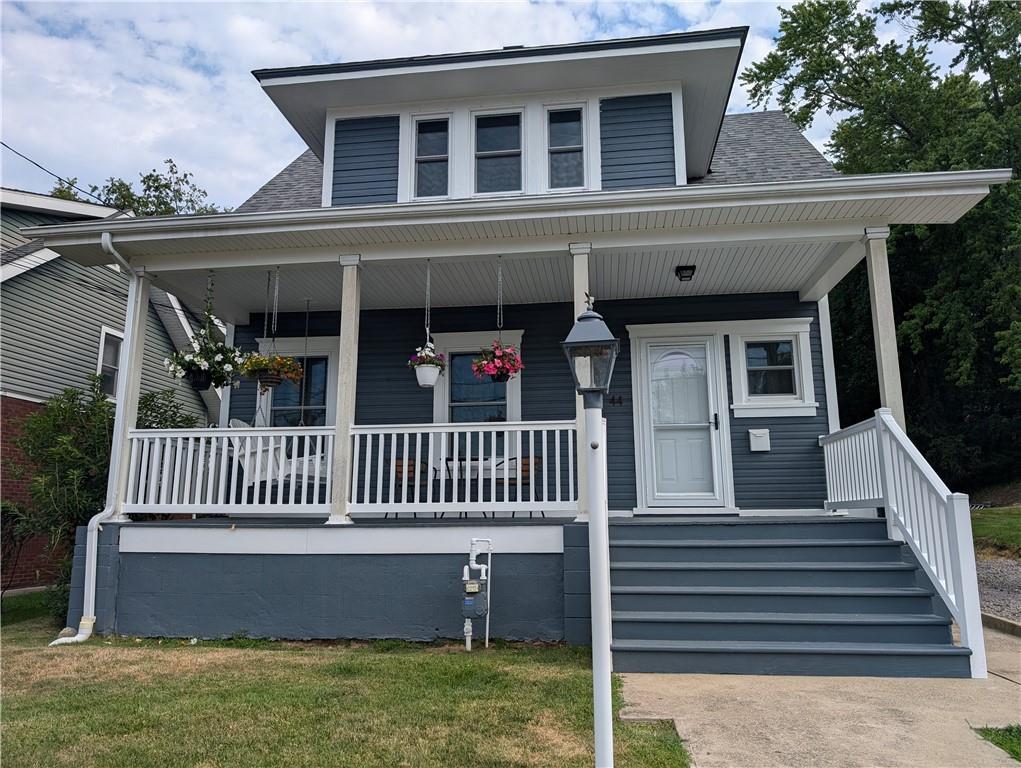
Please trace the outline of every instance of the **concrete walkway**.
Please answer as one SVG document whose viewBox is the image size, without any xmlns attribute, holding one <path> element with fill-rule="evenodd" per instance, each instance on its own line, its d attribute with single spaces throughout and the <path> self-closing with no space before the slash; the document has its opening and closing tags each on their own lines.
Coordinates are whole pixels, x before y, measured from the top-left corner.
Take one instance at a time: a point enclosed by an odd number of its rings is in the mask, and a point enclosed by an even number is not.
<svg viewBox="0 0 1021 768">
<path fill-rule="evenodd" d="M 990 674 L 988 680 L 636 674 L 623 674 L 626 707 L 621 716 L 636 719 L 672 719 L 693 758 L 695 768 L 794 768 L 870 768 L 874 767 L 949 768 L 1019 767 L 1007 754 L 981 739 L 971 728 L 987 725 L 998 726 L 1021 722 L 1021 638 L 986 629 L 986 642 Z"/>
</svg>

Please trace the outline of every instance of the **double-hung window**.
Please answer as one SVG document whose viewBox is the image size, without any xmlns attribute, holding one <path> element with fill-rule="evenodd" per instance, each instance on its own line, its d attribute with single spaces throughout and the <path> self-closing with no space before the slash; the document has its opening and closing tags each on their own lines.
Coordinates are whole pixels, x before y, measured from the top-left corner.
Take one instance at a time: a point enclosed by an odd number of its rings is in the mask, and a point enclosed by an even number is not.
<svg viewBox="0 0 1021 768">
<path fill-rule="evenodd" d="M 548 175 L 550 189 L 566 189 L 585 187 L 583 127 L 581 108 L 548 110 Z"/>
<path fill-rule="evenodd" d="M 794 343 L 792 339 L 750 341 L 745 342 L 745 354 L 749 396 L 753 398 L 763 396 L 781 396 L 794 397 L 798 396 L 797 378 L 795 363 Z"/>
<path fill-rule="evenodd" d="M 447 118 L 418 120 L 415 124 L 416 131 L 415 144 L 415 196 L 420 198 L 448 196 L 449 190 L 449 122 Z"/>
<path fill-rule="evenodd" d="M 120 334 L 103 326 L 101 333 L 101 339 L 97 369 L 97 373 L 100 377 L 100 386 L 103 393 L 110 397 L 114 397 L 116 393 L 119 364 L 119 358 L 122 341 Z"/>
<path fill-rule="evenodd" d="M 810 318 L 746 321 L 735 321 L 729 341 L 734 402 L 731 407 L 737 417 L 763 417 L 810 416 L 815 414 L 816 408 L 810 334 Z"/>
<path fill-rule="evenodd" d="M 516 192 L 522 190 L 522 116 L 520 112 L 505 114 L 475 116 L 475 193 Z"/>
<path fill-rule="evenodd" d="M 450 390 L 449 395 L 449 423 L 484 422 L 499 422 L 507 420 L 507 382 L 494 382 L 487 376 L 481 379 L 477 378 L 472 371 L 471 362 L 479 353 L 460 353 L 451 355 L 449 363 Z"/>
</svg>

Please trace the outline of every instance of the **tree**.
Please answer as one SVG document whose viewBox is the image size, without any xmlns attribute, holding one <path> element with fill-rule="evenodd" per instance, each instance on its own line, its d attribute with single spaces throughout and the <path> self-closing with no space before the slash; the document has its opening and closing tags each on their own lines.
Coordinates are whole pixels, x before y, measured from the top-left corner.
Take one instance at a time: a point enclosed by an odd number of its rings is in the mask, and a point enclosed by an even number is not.
<svg viewBox="0 0 1021 768">
<path fill-rule="evenodd" d="M 780 10 L 781 20 L 775 48 L 741 75 L 756 106 L 765 106 L 773 99 L 802 130 L 822 112 L 839 120 L 827 147 L 840 171 L 849 174 L 1021 166 L 1021 2 L 951 2 L 895 0 L 864 11 L 851 1 L 825 2 L 813 0 Z M 1015 477 L 1021 462 L 1021 297 L 1021 184 L 1016 180 L 999 187 L 954 226 L 894 227 L 890 239 L 890 260 L 909 430 L 924 452 L 950 481 L 966 488 Z M 842 421 L 848 423 L 865 418 L 878 401 L 867 284 L 862 264 L 831 293 Z M 908 32 L 906 42 L 881 41 L 879 23 L 898 24 Z M 956 53 L 949 69 L 937 66 L 929 45 L 950 45 Z"/>
<path fill-rule="evenodd" d="M 16 471 L 30 475 L 30 493 L 32 504 L 17 510 L 17 519 L 11 535 L 23 539 L 32 535 L 42 534 L 48 536 L 51 552 L 64 557 L 63 577 L 55 590 L 55 614 L 66 614 L 68 567 L 74 544 L 75 530 L 104 508 L 105 503 L 114 419 L 114 405 L 102 391 L 100 377 L 92 376 L 89 391 L 70 388 L 48 399 L 41 409 L 26 416 L 16 443 L 27 463 Z M 137 428 L 188 428 L 196 426 L 196 418 L 183 412 L 172 390 L 143 393 L 139 400 Z"/>
<path fill-rule="evenodd" d="M 207 192 L 195 184 L 193 174 L 179 170 L 172 158 L 164 161 L 166 168 L 162 173 L 156 169 L 140 175 L 141 190 L 137 192 L 131 182 L 111 176 L 102 186 L 90 185 L 89 192 L 102 200 L 106 205 L 130 212 L 137 216 L 164 216 L 168 215 L 217 213 L 226 211 L 207 201 Z M 65 181 L 61 180 L 51 191 L 51 195 L 64 199 L 83 201 L 76 187 L 78 179 L 72 178 Z"/>
</svg>

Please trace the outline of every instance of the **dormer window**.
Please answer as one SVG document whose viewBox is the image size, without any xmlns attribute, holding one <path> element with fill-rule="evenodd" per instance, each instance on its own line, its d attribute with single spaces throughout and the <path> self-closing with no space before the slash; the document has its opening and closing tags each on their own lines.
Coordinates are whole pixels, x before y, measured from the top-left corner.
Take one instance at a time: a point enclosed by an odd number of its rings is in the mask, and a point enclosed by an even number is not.
<svg viewBox="0 0 1021 768">
<path fill-rule="evenodd" d="M 585 182 L 582 112 L 580 108 L 548 110 L 548 117 L 549 189 L 565 189 L 584 188 Z"/>
<path fill-rule="evenodd" d="M 475 116 L 475 193 L 522 192 L 522 149 L 521 112 L 516 113 L 480 115 Z"/>
<path fill-rule="evenodd" d="M 441 197 L 449 195 L 449 122 L 447 118 L 440 119 L 424 119 L 416 121 L 415 162 L 415 196 L 420 198 L 427 197 Z"/>
</svg>

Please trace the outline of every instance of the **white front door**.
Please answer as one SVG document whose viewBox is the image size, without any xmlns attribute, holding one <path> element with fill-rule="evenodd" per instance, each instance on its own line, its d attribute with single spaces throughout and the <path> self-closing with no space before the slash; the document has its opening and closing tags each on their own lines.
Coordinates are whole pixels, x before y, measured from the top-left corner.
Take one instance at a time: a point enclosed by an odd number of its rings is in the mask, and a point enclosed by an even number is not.
<svg viewBox="0 0 1021 768">
<path fill-rule="evenodd" d="M 720 418 L 726 418 L 726 412 L 721 413 L 717 366 L 720 362 L 713 337 L 669 340 L 649 340 L 642 343 L 642 390 L 639 394 L 641 411 L 642 469 L 646 504 L 650 507 L 716 507 L 724 504 Z"/>
</svg>

